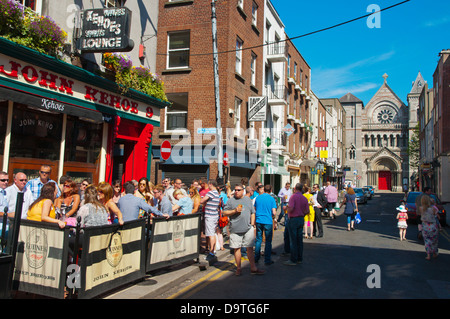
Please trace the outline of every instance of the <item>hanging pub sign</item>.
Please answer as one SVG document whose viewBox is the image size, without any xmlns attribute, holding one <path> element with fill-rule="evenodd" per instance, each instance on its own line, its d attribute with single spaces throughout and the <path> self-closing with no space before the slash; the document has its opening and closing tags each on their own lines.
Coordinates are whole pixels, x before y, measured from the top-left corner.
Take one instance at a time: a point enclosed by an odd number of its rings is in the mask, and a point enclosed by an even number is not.
<svg viewBox="0 0 450 319">
<path fill-rule="evenodd" d="M 116 7 L 118 8 L 92 9 L 82 11 L 82 25 L 81 36 L 77 43 L 77 48 L 83 52 L 81 53 L 96 52 L 122 52 L 131 51 L 134 46 L 134 42 L 130 39 L 131 19 L 131 11 L 125 7 Z"/>
</svg>

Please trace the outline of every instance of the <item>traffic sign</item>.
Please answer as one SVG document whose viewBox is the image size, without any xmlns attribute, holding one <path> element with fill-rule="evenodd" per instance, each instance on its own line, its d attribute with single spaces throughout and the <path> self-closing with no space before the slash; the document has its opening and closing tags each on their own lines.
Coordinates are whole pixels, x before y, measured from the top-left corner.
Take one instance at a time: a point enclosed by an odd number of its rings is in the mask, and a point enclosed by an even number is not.
<svg viewBox="0 0 450 319">
<path fill-rule="evenodd" d="M 223 164 L 224 166 L 228 166 L 229 162 L 228 152 L 227 154 L 225 151 L 223 159 Z"/>
<path fill-rule="evenodd" d="M 161 151 L 160 149 L 161 154 L 161 158 L 164 160 L 168 160 L 170 157 L 172 149 L 171 144 L 168 140 L 164 140 L 161 145 Z"/>
<path fill-rule="evenodd" d="M 197 130 L 197 134 L 216 134 L 217 132 L 217 128 L 198 128 Z"/>
</svg>

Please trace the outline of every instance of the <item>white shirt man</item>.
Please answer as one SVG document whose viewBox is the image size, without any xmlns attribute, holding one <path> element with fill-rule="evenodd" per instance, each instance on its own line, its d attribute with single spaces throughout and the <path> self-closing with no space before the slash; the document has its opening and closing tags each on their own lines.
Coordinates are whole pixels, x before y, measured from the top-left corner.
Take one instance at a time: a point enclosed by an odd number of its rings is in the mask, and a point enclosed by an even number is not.
<svg viewBox="0 0 450 319">
<path fill-rule="evenodd" d="M 23 172 L 19 172 L 15 174 L 14 180 L 14 184 L 6 188 L 6 196 L 8 204 L 9 214 L 14 214 L 16 210 L 17 194 L 22 191 L 24 194 L 22 208 L 21 218 L 26 219 L 29 206 L 33 203 L 33 196 L 31 190 L 26 189 L 27 180 L 27 176 Z"/>
</svg>

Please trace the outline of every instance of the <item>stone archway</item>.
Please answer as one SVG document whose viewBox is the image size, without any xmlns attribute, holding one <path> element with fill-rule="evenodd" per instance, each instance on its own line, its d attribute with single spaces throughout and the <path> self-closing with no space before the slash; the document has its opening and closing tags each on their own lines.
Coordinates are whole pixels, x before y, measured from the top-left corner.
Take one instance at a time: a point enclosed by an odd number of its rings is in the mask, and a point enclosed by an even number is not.
<svg viewBox="0 0 450 319">
<path fill-rule="evenodd" d="M 368 184 L 375 186 L 380 190 L 389 190 L 396 191 L 401 188 L 401 164 L 393 157 L 388 156 L 384 153 L 383 155 L 372 159 L 368 164 Z"/>
</svg>

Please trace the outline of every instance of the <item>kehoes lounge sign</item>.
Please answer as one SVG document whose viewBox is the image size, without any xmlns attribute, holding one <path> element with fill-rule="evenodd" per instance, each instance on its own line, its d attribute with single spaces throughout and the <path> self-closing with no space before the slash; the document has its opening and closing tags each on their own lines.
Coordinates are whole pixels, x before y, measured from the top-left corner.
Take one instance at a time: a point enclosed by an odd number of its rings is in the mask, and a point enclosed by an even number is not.
<svg viewBox="0 0 450 319">
<path fill-rule="evenodd" d="M 134 46 L 134 42 L 130 39 L 131 11 L 127 8 L 121 7 L 119 8 L 95 9 L 82 11 L 82 34 L 78 42 L 78 47 L 83 53 L 92 52 L 114 52 L 131 51 Z"/>
</svg>

